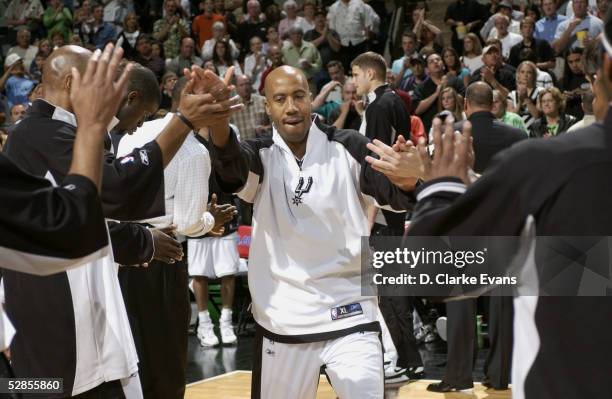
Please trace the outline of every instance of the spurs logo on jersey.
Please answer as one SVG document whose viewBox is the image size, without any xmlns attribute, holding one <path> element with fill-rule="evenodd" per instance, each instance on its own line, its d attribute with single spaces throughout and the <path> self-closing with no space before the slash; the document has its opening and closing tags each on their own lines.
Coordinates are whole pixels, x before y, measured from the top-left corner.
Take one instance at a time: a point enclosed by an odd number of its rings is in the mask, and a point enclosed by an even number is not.
<svg viewBox="0 0 612 399">
<path fill-rule="evenodd" d="M 308 176 L 308 180 L 305 187 L 304 186 L 304 177 L 300 177 L 299 180 L 298 184 L 295 190 L 295 195 L 292 200 L 292 203 L 297 206 L 303 202 L 302 197 L 302 195 L 309 192 L 313 182 L 313 178 Z"/>
</svg>

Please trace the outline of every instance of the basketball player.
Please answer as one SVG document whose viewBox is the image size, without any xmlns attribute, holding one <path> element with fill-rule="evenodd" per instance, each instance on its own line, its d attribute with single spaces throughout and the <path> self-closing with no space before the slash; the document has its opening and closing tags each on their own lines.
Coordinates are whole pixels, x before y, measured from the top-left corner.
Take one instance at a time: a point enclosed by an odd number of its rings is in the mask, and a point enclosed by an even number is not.
<svg viewBox="0 0 612 399">
<path fill-rule="evenodd" d="M 284 65 L 272 71 L 265 80 L 266 110 L 273 123 L 273 136 L 240 142 L 227 123 L 211 125 L 211 155 L 218 183 L 227 192 L 236 192 L 245 201 L 254 203 L 254 229 L 249 261 L 249 283 L 257 325 L 252 393 L 253 398 L 280 399 L 307 399 L 316 397 L 320 366 L 324 368 L 339 398 L 383 398 L 383 363 L 377 318 L 377 299 L 361 295 L 361 237 L 369 235 L 366 208 L 375 201 L 382 206 L 390 205 L 398 211 L 412 207 L 413 199 L 409 191 L 414 190 L 414 182 L 397 188 L 365 162 L 367 138 L 355 130 L 340 130 L 324 125 L 311 114 L 311 97 L 306 77 L 299 69 Z"/>
</svg>

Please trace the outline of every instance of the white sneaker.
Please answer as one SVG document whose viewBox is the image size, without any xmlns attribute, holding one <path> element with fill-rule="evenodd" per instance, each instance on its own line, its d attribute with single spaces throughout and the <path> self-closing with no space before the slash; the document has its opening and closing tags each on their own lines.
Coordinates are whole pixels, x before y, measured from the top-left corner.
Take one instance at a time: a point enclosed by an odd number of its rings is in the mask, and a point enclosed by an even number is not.
<svg viewBox="0 0 612 399">
<path fill-rule="evenodd" d="M 211 347 L 215 346 L 219 344 L 219 339 L 215 334 L 213 329 L 214 325 L 210 322 L 201 322 L 198 327 L 197 332 L 197 336 L 200 342 L 201 346 L 206 347 Z"/>
<path fill-rule="evenodd" d="M 225 344 L 234 344 L 237 340 L 237 338 L 234 332 L 232 323 L 230 318 L 230 321 L 220 320 L 220 325 L 221 339 L 224 345 Z"/>
<path fill-rule="evenodd" d="M 406 382 L 408 382 L 410 379 L 407 374 L 407 369 L 394 366 L 390 365 L 384 369 L 384 378 L 385 384 L 396 384 Z"/>
</svg>

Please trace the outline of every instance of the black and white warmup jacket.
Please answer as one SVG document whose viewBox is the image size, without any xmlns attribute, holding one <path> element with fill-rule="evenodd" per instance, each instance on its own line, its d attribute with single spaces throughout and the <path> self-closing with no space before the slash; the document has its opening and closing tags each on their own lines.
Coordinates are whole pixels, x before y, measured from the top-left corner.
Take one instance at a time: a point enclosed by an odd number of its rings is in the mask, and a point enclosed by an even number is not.
<svg viewBox="0 0 612 399">
<path fill-rule="evenodd" d="M 314 342 L 339 337 L 355 331 L 376 330 L 377 301 L 375 297 L 366 297 L 361 295 L 361 237 L 369 235 L 366 213 L 367 206 L 376 202 L 381 206 L 389 206 L 397 210 L 409 209 L 414 203 L 412 194 L 403 192 L 389 182 L 387 178 L 373 170 L 365 161 L 368 139 L 355 130 L 341 130 L 321 124 L 316 118 L 308 132 L 306 154 L 299 163 L 275 128 L 272 136 L 239 142 L 233 132 L 228 145 L 223 150 L 211 145 L 211 156 L 218 183 L 225 192 L 235 192 L 245 201 L 254 203 L 253 222 L 254 229 L 249 261 L 249 285 L 252 297 L 255 321 L 264 329 L 265 335 L 279 342 Z"/>
<path fill-rule="evenodd" d="M 0 201 L 2 208 L 0 215 L 0 267 L 34 275 L 48 275 L 60 272 L 106 256 L 110 252 L 106 228 L 96 187 L 89 179 L 79 175 L 70 175 L 65 178 L 62 187 L 53 188 L 47 180 L 35 177 L 24 172 L 8 159 L 4 154 L 0 153 Z M 0 323 L 0 349 L 5 349 L 10 343 L 14 330 L 2 312 Z"/>
<path fill-rule="evenodd" d="M 524 236 L 527 242 L 516 249 L 527 286 L 532 285 L 528 295 L 515 297 L 514 346 L 512 365 L 513 398 L 542 399 L 574 399 L 610 397 L 610 379 L 612 372 L 612 298 L 600 296 L 532 296 L 547 282 L 562 275 L 564 282 L 575 282 L 577 293 L 582 280 L 597 275 L 585 267 L 574 267 L 583 255 L 576 241 L 553 248 L 537 245 L 536 236 L 612 236 L 612 131 L 612 112 L 608 111 L 605 121 L 550 140 L 539 139 L 522 142 L 496 156 L 481 178 L 468 189 L 457 179 L 439 179 L 420 186 L 416 192 L 418 201 L 409 234 L 416 236 L 456 235 L 501 236 Z M 597 265 L 603 277 L 609 279 L 610 254 L 606 251 L 608 264 Z"/>
<path fill-rule="evenodd" d="M 65 394 L 58 397 L 75 395 L 89 390 L 104 382 L 128 377 L 137 372 L 137 356 L 117 276 L 117 267 L 113 255 L 108 256 L 74 269 L 46 277 L 38 277 L 12 271 L 4 271 L 4 280 L 7 312 L 14 324 L 17 332 L 12 344 L 12 365 L 17 377 L 63 377 Z M 118 160 L 108 151 L 103 166 L 101 197 L 104 216 L 118 220 L 136 220 L 163 215 L 164 211 L 163 167 L 159 146 L 154 142 Z M 69 168 L 76 129 L 76 120 L 73 114 L 42 100 L 35 100 L 25 119 L 13 128 L 5 150 L 11 160 L 28 172 L 61 184 Z"/>
</svg>

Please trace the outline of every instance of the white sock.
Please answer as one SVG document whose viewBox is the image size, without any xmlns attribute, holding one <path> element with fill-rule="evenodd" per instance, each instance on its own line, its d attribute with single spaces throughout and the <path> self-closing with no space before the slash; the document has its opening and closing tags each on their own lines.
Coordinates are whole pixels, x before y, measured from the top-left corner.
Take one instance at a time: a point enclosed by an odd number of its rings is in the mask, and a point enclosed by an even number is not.
<svg viewBox="0 0 612 399">
<path fill-rule="evenodd" d="M 210 323 L 212 323 L 208 310 L 204 310 L 206 311 L 199 311 L 198 313 L 199 323 L 200 325 Z"/>
<path fill-rule="evenodd" d="M 228 308 L 222 308 L 221 315 L 220 319 L 224 321 L 230 321 L 231 323 L 232 317 L 232 309 Z"/>
</svg>

